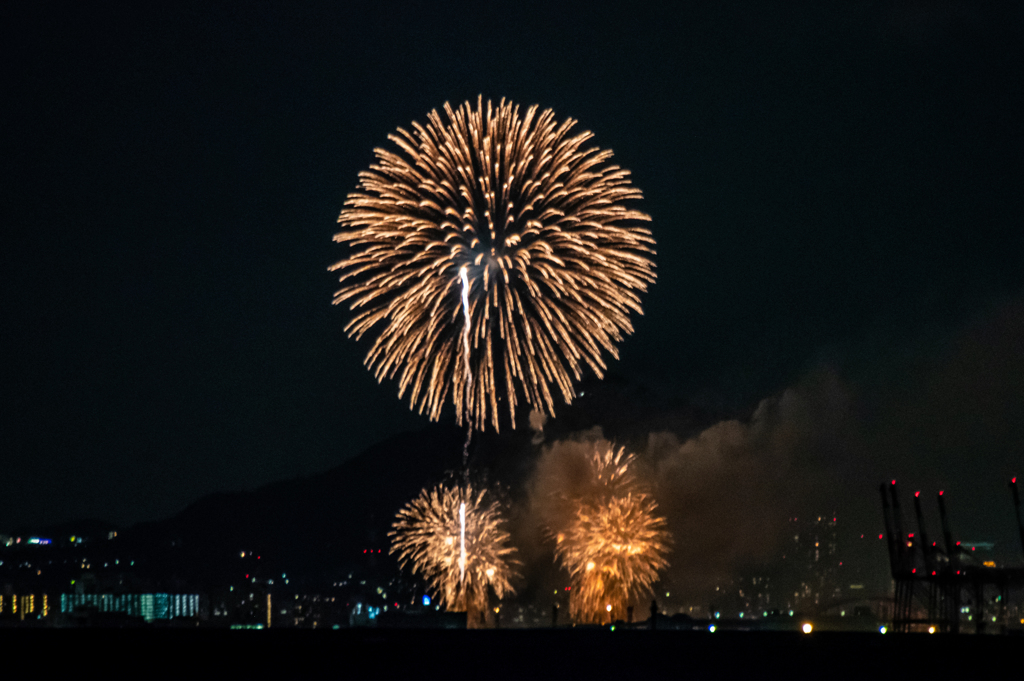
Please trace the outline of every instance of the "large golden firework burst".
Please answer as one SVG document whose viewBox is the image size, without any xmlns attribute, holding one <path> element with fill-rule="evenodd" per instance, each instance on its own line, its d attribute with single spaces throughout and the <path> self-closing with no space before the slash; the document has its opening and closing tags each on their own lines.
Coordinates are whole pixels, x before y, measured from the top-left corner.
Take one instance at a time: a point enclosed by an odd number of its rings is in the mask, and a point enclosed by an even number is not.
<svg viewBox="0 0 1024 681">
<path fill-rule="evenodd" d="M 612 496 L 602 502 L 582 504 L 568 527 L 556 536 L 555 556 L 568 571 L 571 579 L 570 615 L 575 621 L 583 623 L 600 623 L 625 617 L 627 607 L 640 596 L 649 592 L 651 585 L 658 579 L 658 571 L 668 565 L 666 558 L 669 533 L 664 529 L 665 520 L 655 514 L 658 505 L 647 495 L 629 493 L 624 496 Z"/>
<path fill-rule="evenodd" d="M 349 195 L 338 219 L 343 228 L 333 239 L 351 245 L 349 256 L 330 267 L 342 273 L 334 304 L 347 303 L 355 314 L 345 328 L 356 339 L 379 327 L 365 361 L 378 380 L 397 378 L 400 398 L 408 394 L 411 407 L 437 421 L 446 402 L 454 404 L 457 419 L 481 429 L 489 422 L 497 429 L 506 413 L 514 426 L 520 392 L 532 408 L 553 415 L 557 396 L 569 403 L 586 366 L 600 377 L 606 368 L 603 352 L 618 358 L 616 344 L 632 331 L 630 313 L 642 313 L 639 294 L 654 282 L 654 238 L 643 225 L 650 217 L 625 205 L 643 195 L 630 183 L 628 171 L 607 163 L 613 152 L 584 146 L 592 133 L 571 133 L 575 120 L 557 122 L 553 110 L 525 109 L 503 99 L 495 106 L 479 97 L 476 105 L 443 106 L 447 121 L 434 109 L 426 122 L 388 136 L 398 150 L 374 149 L 377 162 L 359 174 L 358 190 Z"/>
<path fill-rule="evenodd" d="M 455 486 L 440 485 L 422 492 L 398 512 L 389 535 L 392 539 L 390 553 L 397 554 L 400 565 L 425 578 L 430 589 L 447 610 L 466 612 L 470 626 L 476 626 L 487 609 L 488 588 L 500 599 L 514 591 L 511 581 L 516 573 L 515 548 L 509 546 L 509 535 L 503 528 L 503 520 L 499 505 L 484 489 L 476 489 L 470 484 Z M 464 527 L 459 508 L 465 503 Z"/>
</svg>

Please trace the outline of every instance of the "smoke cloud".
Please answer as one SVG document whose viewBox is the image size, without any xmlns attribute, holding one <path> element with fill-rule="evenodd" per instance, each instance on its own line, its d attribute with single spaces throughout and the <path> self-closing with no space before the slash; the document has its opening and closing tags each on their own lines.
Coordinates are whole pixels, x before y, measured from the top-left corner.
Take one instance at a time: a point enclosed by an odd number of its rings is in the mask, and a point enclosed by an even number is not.
<svg viewBox="0 0 1024 681">
<path fill-rule="evenodd" d="M 848 394 L 834 374 L 822 373 L 761 403 L 748 421 L 726 420 L 683 442 L 673 433 L 650 433 L 645 456 L 654 470 L 653 489 L 676 540 L 668 578 L 679 593 L 697 596 L 745 567 L 775 558 L 789 519 L 828 505 L 813 489 L 825 487 L 833 472 L 825 462 L 836 460 L 845 448 L 844 434 L 849 408 Z"/>
<path fill-rule="evenodd" d="M 638 457 L 632 468 L 640 486 L 655 498 L 674 540 L 661 584 L 678 601 L 707 605 L 717 585 L 781 558 L 791 518 L 836 514 L 843 529 L 853 538 L 883 531 L 876 485 L 892 478 L 931 494 L 942 488 L 953 507 L 953 532 L 965 538 L 981 537 L 996 541 L 996 559 L 1018 561 L 1020 553 L 1004 481 L 1021 474 L 1020 453 L 1024 448 L 1024 295 L 991 306 L 954 328 L 911 342 L 861 343 L 844 352 L 833 348 L 831 362 L 814 370 L 791 387 L 762 401 L 747 418 L 727 419 L 700 429 L 654 427 L 645 433 L 612 412 L 605 429 L 598 425 L 548 442 L 539 452 L 519 518 L 533 529 L 525 556 L 545 563 L 553 576 L 549 541 L 540 528 L 562 525 L 570 511 L 565 498 L 586 498 L 591 480 L 587 460 L 594 447 L 626 445 Z M 886 575 L 885 557 L 862 546 L 858 555 L 873 579 Z M 645 412 L 645 423 L 671 423 L 673 419 Z M 925 508 L 926 521 L 937 527 L 934 509 Z M 683 411 L 677 423 L 688 422 Z"/>
<path fill-rule="evenodd" d="M 712 587 L 747 565 L 773 558 L 788 519 L 816 502 L 807 498 L 806 489 L 827 475 L 821 462 L 842 447 L 842 435 L 849 398 L 835 375 L 823 372 L 771 399 L 764 400 L 748 420 L 725 420 L 688 439 L 667 431 L 651 432 L 631 468 L 640 489 L 651 493 L 659 504 L 658 512 L 666 517 L 673 544 L 665 580 L 682 597 L 705 603 Z M 573 512 L 573 500 L 603 493 L 593 478 L 590 461 L 594 448 L 616 447 L 598 426 L 544 446 L 529 484 L 529 515 L 538 528 L 564 526 Z"/>
</svg>

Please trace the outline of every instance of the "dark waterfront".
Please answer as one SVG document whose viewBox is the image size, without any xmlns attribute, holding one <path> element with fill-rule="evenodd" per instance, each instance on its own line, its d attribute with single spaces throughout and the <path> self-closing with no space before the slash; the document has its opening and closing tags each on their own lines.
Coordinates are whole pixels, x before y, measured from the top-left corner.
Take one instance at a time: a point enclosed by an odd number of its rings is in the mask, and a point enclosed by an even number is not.
<svg viewBox="0 0 1024 681">
<path fill-rule="evenodd" d="M 796 679 L 885 678 L 895 673 L 917 675 L 969 673 L 966 677 L 1013 678 L 1007 663 L 1018 667 L 1023 637 L 910 635 L 894 636 L 848 633 L 731 632 L 727 633 L 578 630 L 468 631 L 351 630 L 345 631 L 120 631 L 0 630 L 0 650 L 38 657 L 40 671 L 71 672 L 87 664 L 111 673 L 132 672 L 148 679 L 185 674 L 232 678 L 437 678 L 496 678 L 523 679 L 636 678 L 640 675 L 687 679 L 762 678 Z"/>
</svg>

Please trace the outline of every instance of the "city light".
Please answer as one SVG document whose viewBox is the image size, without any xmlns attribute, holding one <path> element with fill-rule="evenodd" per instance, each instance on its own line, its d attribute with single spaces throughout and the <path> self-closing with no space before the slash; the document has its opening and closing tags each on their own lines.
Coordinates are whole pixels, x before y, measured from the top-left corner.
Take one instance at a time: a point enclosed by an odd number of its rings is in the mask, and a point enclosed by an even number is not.
<svg viewBox="0 0 1024 681">
<path fill-rule="evenodd" d="M 379 625 L 384 626 L 500 627 L 506 629 L 594 624 L 606 630 L 697 627 L 714 634 L 719 620 L 726 620 L 725 636 L 734 629 L 760 631 L 783 629 L 810 635 L 818 626 L 804 617 L 821 616 L 824 629 L 819 635 L 833 640 L 832 630 L 875 632 L 882 635 L 911 631 L 930 634 L 966 631 L 973 633 L 1018 633 L 1021 614 L 1014 593 L 1001 596 L 986 592 L 983 604 L 976 604 L 967 590 L 978 580 L 992 579 L 997 571 L 1018 569 L 992 556 L 997 537 L 976 537 L 980 540 L 956 542 L 963 564 L 953 563 L 935 543 L 925 544 L 924 527 L 909 533 L 909 527 L 890 527 L 878 537 L 890 540 L 890 548 L 912 556 L 900 568 L 898 578 L 922 587 L 945 580 L 966 587 L 952 614 L 924 620 L 918 615 L 894 631 L 883 621 L 907 622 L 906 614 L 898 616 L 862 604 L 877 599 L 870 583 L 853 583 L 856 572 L 843 573 L 843 566 L 860 567 L 855 558 L 836 549 L 835 531 L 827 516 L 813 516 L 808 527 L 794 528 L 796 551 L 789 548 L 783 558 L 807 573 L 790 583 L 761 572 L 718 582 L 715 601 L 686 601 L 693 596 L 680 590 L 670 608 L 668 584 L 641 599 L 618 600 L 614 591 L 595 592 L 593 617 L 583 622 L 571 616 L 571 597 L 584 590 L 580 584 L 554 588 L 552 598 L 529 603 L 496 601 L 489 591 L 473 619 L 439 619 L 447 609 L 439 591 L 403 578 L 371 573 L 336 576 L 328 596 L 284 590 L 288 572 L 246 573 L 240 589 L 231 553 L 241 555 L 245 567 L 261 565 L 254 551 L 228 550 L 233 584 L 205 594 L 135 593 L 107 585 L 127 582 L 131 555 L 125 553 L 124 573 L 118 574 L 119 558 L 81 551 L 81 545 L 92 546 L 90 538 L 75 536 L 79 547 L 67 544 L 68 535 L 59 535 L 53 548 L 41 546 L 42 537 L 24 535 L 20 546 L 7 545 L 8 535 L 0 535 L 0 577 L 15 573 L 39 586 L 12 584 L 0 597 L 0 623 L 24 626 L 96 626 L 115 613 L 124 618 L 125 626 L 181 618 L 193 619 L 187 626 L 258 624 L 263 628 L 341 628 Z M 602 557 L 588 556 L 577 564 L 583 573 L 604 575 Z M 477 569 L 484 582 L 498 578 L 502 570 L 487 562 Z M 448 534 L 454 537 L 453 572 L 458 580 L 458 524 Z M 780 620 L 788 614 L 793 620 L 797 611 L 802 614 L 795 630 Z M 654 621 L 647 620 L 646 609 L 656 595 Z M 687 613 L 695 620 L 681 625 L 672 615 Z M 821 609 L 818 598 L 834 595 L 831 605 Z M 333 602 L 337 595 L 338 608 L 314 605 L 315 601 Z M 308 578 L 291 567 L 298 586 Z M 136 555 L 142 570 L 149 570 L 144 556 Z M 57 571 L 60 564 L 73 571 L 66 576 Z M 357 607 L 356 597 L 373 599 Z M 850 538 L 867 538 L 857 530 Z M 347 552 L 360 553 L 354 544 Z M 364 545 L 366 553 L 379 552 Z M 823 579 L 823 590 L 814 582 Z"/>
</svg>

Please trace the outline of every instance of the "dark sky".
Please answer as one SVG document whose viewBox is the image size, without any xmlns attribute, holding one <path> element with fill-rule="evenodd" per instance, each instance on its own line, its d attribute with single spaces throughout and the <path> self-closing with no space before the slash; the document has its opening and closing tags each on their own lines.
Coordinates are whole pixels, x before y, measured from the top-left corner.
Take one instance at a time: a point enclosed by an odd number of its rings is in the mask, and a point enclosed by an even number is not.
<svg viewBox="0 0 1024 681">
<path fill-rule="evenodd" d="M 842 476 L 868 488 L 897 473 L 931 485 L 957 485 L 1004 516 L 1005 477 L 1024 470 L 1024 273 L 1021 268 L 1024 171 L 1024 21 L 1008 2 L 814 2 L 676 3 L 679 7 L 549 3 L 242 3 L 4 3 L 0 12 L 3 52 L 2 151 L 3 295 L 0 299 L 0 528 L 94 516 L 125 524 L 169 515 L 210 491 L 240 489 L 329 468 L 385 437 L 426 423 L 361 366 L 365 348 L 343 337 L 344 311 L 329 305 L 336 279 L 325 268 L 344 254 L 331 240 L 341 203 L 388 133 L 448 101 L 503 96 L 575 118 L 635 176 L 658 243 L 658 280 L 614 371 L 669 396 L 739 413 L 811 375 L 829 373 L 852 399 L 859 460 L 844 463 Z"/>
</svg>

